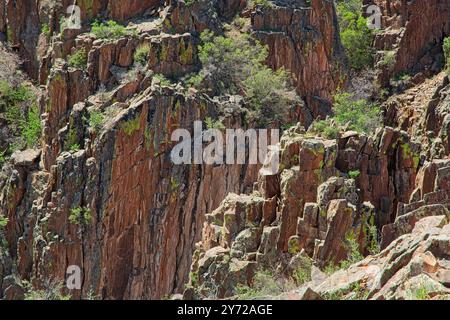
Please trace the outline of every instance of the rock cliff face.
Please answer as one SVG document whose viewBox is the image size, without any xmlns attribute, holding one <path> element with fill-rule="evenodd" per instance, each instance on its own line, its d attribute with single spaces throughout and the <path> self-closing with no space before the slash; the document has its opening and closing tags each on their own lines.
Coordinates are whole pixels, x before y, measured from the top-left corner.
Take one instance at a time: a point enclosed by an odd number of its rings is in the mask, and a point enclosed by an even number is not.
<svg viewBox="0 0 450 320">
<path fill-rule="evenodd" d="M 337 87 L 343 83 L 345 60 L 342 46 L 339 39 L 339 29 L 333 2 L 329 1 L 312 1 L 308 4 L 304 1 L 274 1 L 275 5 L 267 8 L 261 8 L 254 11 L 251 15 L 253 31 L 256 37 L 268 45 L 270 54 L 268 64 L 276 69 L 283 67 L 289 70 L 293 73 L 295 83 L 298 90 L 304 98 L 310 112 L 309 117 L 301 121 L 308 126 L 312 120 L 331 113 L 331 98 Z"/>
<path fill-rule="evenodd" d="M 23 299 L 27 292 L 26 281 L 36 290 L 50 291 L 65 281 L 67 268 L 73 264 L 82 268 L 82 289 L 69 292 L 74 299 L 96 296 L 101 299 L 158 299 L 181 292 L 187 298 L 236 296 L 238 287 L 251 285 L 258 270 L 277 266 L 280 274 L 289 275 L 303 258 L 314 260 L 312 279 L 297 290 L 288 290 L 278 298 L 297 299 L 351 296 L 356 284 L 366 298 L 386 299 L 407 297 L 407 291 L 425 282 L 433 287 L 432 297 L 442 297 L 449 293 L 450 143 L 449 77 L 442 70 L 442 40 L 449 35 L 449 2 L 436 0 L 431 6 L 422 1 L 374 1 L 382 7 L 384 31 L 376 35 L 375 46 L 379 51 L 379 62 L 387 51 L 396 51 L 393 66 L 377 66 L 379 85 L 390 86 L 389 78 L 407 71 L 414 77 L 402 93 L 396 93 L 383 102 L 384 124 L 373 136 L 343 130 L 337 139 L 327 139 L 307 129 L 313 120 L 332 114 L 332 96 L 347 82 L 346 58 L 341 44 L 335 5 L 327 0 L 270 1 L 269 6 L 251 4 L 241 0 L 200 0 L 188 5 L 183 1 L 136 0 L 24 1 L 0 0 L 0 37 L 21 59 L 23 69 L 39 88 L 39 106 L 43 132 L 36 149 L 16 151 L 4 165 L 0 177 L 0 216 L 8 220 L 0 232 L 0 299 Z M 223 35 L 239 16 L 252 36 L 268 46 L 267 65 L 274 69 L 284 67 L 292 74 L 296 90 L 305 102 L 290 117 L 296 125 L 285 131 L 280 143 L 281 155 L 280 173 L 267 175 L 258 165 L 174 165 L 169 154 L 176 143 L 170 140 L 175 128 L 186 128 L 192 135 L 195 121 L 220 118 L 227 128 L 248 128 L 241 96 L 212 97 L 186 85 L 185 78 L 201 69 L 199 54 L 200 33 L 207 29 Z M 113 39 L 97 39 L 90 31 L 91 22 L 96 18 L 116 20 L 127 27 Z M 351 252 L 349 236 L 365 259 L 328 277 L 319 270 L 346 260 Z M 64 28 L 65 9 L 74 3 L 81 8 L 81 29 Z M 84 68 L 69 62 L 71 57 L 83 51 Z M 135 54 L 141 48 L 148 48 L 144 63 L 138 63 Z M 373 246 L 379 242 L 382 252 L 374 254 Z M 2 120 L 2 136 L 7 123 Z"/>
<path fill-rule="evenodd" d="M 381 81 L 385 84 L 392 77 L 408 73 L 416 76 L 418 82 L 424 74 L 428 76 L 437 72 L 441 69 L 444 60 L 442 54 L 442 48 L 441 44 L 444 38 L 450 35 L 450 22 L 448 18 L 450 14 L 450 8 L 447 0 L 425 1 L 392 1 L 376 0 L 374 1 L 364 1 L 368 4 L 376 4 L 381 8 L 382 18 L 382 31 L 376 36 L 375 47 L 379 50 L 385 51 L 380 57 L 390 54 L 394 56 L 394 61 L 383 66 L 380 76 Z"/>
<path fill-rule="evenodd" d="M 222 298 L 236 295 L 236 286 L 250 284 L 255 271 L 262 266 L 268 267 L 280 264 L 282 270 L 290 267 L 300 252 L 313 258 L 317 265 L 323 267 L 331 263 L 336 264 L 346 259 L 350 249 L 343 240 L 350 234 L 354 236 L 361 252 L 368 254 L 372 236 L 378 236 L 369 232 L 371 225 L 381 231 L 382 246 L 390 255 L 395 255 L 393 242 L 412 231 L 419 220 L 427 227 L 429 221 L 436 221 L 441 227 L 448 223 L 450 203 L 447 172 L 450 164 L 448 160 L 423 161 L 420 156 L 421 150 L 420 145 L 413 143 L 405 132 L 386 127 L 371 138 L 348 132 L 336 141 L 310 137 L 299 128 L 294 128 L 287 132 L 281 141 L 282 172 L 275 176 L 259 176 L 259 188 L 250 195 L 232 195 L 226 198 L 219 208 L 208 215 L 203 230 L 203 239 L 198 248 L 192 269 L 197 294 Z M 351 177 L 355 169 L 360 173 L 358 177 Z M 448 252 L 448 248 L 438 254 L 444 257 Z M 427 218 L 423 223 L 421 219 L 438 215 L 435 220 Z M 424 227 L 420 232 L 432 232 Z M 442 272 L 448 272 L 444 263 Z M 389 277 L 396 271 L 389 271 Z M 389 278 L 385 278 L 382 287 Z M 332 288 L 337 291 L 343 288 Z"/>
</svg>

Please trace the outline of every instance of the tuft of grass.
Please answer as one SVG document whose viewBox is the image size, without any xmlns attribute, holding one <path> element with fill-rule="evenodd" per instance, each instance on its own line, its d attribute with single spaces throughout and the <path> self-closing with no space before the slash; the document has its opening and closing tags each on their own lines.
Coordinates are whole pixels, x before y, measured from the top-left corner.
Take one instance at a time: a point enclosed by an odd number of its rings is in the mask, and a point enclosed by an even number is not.
<svg viewBox="0 0 450 320">
<path fill-rule="evenodd" d="M 48 24 L 43 24 L 41 27 L 41 33 L 45 35 L 48 39 L 51 35 L 51 33 L 50 26 Z"/>
</svg>

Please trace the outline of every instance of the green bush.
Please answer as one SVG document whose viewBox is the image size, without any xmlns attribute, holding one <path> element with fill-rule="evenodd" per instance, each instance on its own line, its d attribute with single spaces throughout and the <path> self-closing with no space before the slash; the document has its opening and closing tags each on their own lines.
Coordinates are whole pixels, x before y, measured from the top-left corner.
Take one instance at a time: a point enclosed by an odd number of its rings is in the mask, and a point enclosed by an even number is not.
<svg viewBox="0 0 450 320">
<path fill-rule="evenodd" d="M 134 54 L 134 62 L 141 65 L 146 65 L 148 61 L 148 57 L 151 49 L 149 44 L 143 44 L 139 46 L 138 46 Z"/>
<path fill-rule="evenodd" d="M 447 67 L 447 72 L 450 76 L 450 37 L 448 37 L 444 39 L 443 47 L 444 53 L 445 58 Z"/>
<path fill-rule="evenodd" d="M 89 225 L 92 220 L 92 216 L 91 211 L 87 208 L 86 208 L 77 207 L 72 209 L 70 213 L 69 218 L 70 223 L 78 225 Z"/>
<path fill-rule="evenodd" d="M 381 67 L 382 66 L 386 66 L 388 69 L 392 69 L 394 67 L 396 60 L 396 52 L 394 51 L 387 51 L 386 53 L 385 51 L 383 58 L 380 62 Z"/>
<path fill-rule="evenodd" d="M 130 32 L 123 26 L 112 20 L 106 22 L 102 22 L 96 21 L 92 24 L 91 32 L 96 38 L 101 39 L 109 39 L 113 40 L 118 39 L 130 34 Z"/>
<path fill-rule="evenodd" d="M 30 148 L 35 147 L 41 134 L 41 125 L 39 109 L 36 104 L 36 99 L 30 87 L 23 85 L 13 88 L 7 81 L 0 81 L 0 110 L 5 110 L 5 118 L 10 128 L 16 137 L 13 147 L 14 151 L 18 149 Z"/>
<path fill-rule="evenodd" d="M 9 220 L 7 219 L 9 218 L 7 218 L 2 215 L 0 215 L 0 231 L 5 228 Z"/>
<path fill-rule="evenodd" d="M 82 69 L 86 69 L 87 65 L 87 57 L 86 52 L 84 48 L 83 48 L 76 51 L 71 55 L 68 58 L 68 63 L 70 67 L 72 67 Z"/>
<path fill-rule="evenodd" d="M 371 133 L 381 124 L 380 109 L 377 105 L 370 103 L 363 99 L 355 100 L 352 94 L 346 93 L 339 93 L 334 96 L 334 111 L 335 115 L 334 118 L 338 125 L 342 125 L 343 126 L 348 124 L 348 129 L 358 131 L 356 132 Z"/>
<path fill-rule="evenodd" d="M 184 0 L 184 3 L 185 1 L 186 6 L 190 6 L 200 1 L 198 0 Z"/>
<path fill-rule="evenodd" d="M 41 30 L 42 34 L 44 34 L 47 38 L 51 36 L 51 32 L 50 27 L 48 24 L 44 24 L 41 26 Z"/>
<path fill-rule="evenodd" d="M 212 118 L 208 117 L 205 118 L 205 123 L 208 129 L 217 129 L 222 130 L 220 129 L 225 129 L 225 126 L 223 124 L 220 120 L 213 120 Z"/>
<path fill-rule="evenodd" d="M 314 132 L 315 133 L 320 133 L 320 135 L 328 139 L 337 139 L 339 135 L 340 131 L 340 128 L 333 123 L 332 123 L 331 119 L 326 119 L 328 120 L 323 120 L 315 121 L 312 125 L 310 129 L 310 131 Z"/>
<path fill-rule="evenodd" d="M 352 94 L 348 93 L 339 93 L 334 96 L 334 116 L 325 120 L 315 121 L 311 126 L 310 131 L 314 133 L 319 133 L 324 137 L 330 139 L 334 139 L 338 138 L 341 128 L 345 126 L 349 130 L 353 130 L 362 133 L 370 134 L 374 132 L 376 128 L 381 125 L 381 111 L 378 106 L 363 99 L 356 100 Z"/>
<path fill-rule="evenodd" d="M 159 80 L 160 86 L 165 86 L 167 87 L 172 85 L 172 82 L 163 75 L 161 74 L 155 74 L 154 77 L 158 82 Z"/>
<path fill-rule="evenodd" d="M 26 147 L 31 148 L 36 146 L 42 131 L 39 111 L 37 106 L 32 106 L 29 110 L 28 114 L 21 122 L 21 135 L 25 142 Z"/>
<path fill-rule="evenodd" d="M 297 285 L 301 285 L 310 281 L 311 281 L 312 260 L 305 257 L 302 257 L 300 262 L 300 266 L 296 269 L 295 269 L 293 273 L 293 277 Z"/>
<path fill-rule="evenodd" d="M 362 14 L 362 0 L 346 0 L 344 1 L 340 1 L 337 5 L 337 9 L 341 34 L 341 40 L 346 52 L 349 62 L 350 67 L 356 70 L 360 70 L 373 64 L 374 54 L 375 52 L 372 46 L 374 38 L 374 33 L 367 27 L 367 19 Z"/>
<path fill-rule="evenodd" d="M 251 7 L 254 7 L 258 5 L 265 7 L 268 7 L 272 5 L 272 3 L 268 0 L 250 0 L 249 3 Z"/>
<path fill-rule="evenodd" d="M 90 112 L 89 125 L 94 131 L 99 132 L 101 129 L 103 125 L 105 118 L 105 117 L 101 111 L 97 110 L 92 110 L 94 111 Z"/>
<path fill-rule="evenodd" d="M 359 177 L 360 176 L 360 172 L 359 170 L 355 170 L 353 171 L 349 171 L 348 174 L 351 179 L 355 179 Z"/>
<path fill-rule="evenodd" d="M 290 85 L 290 78 L 287 72 L 283 70 L 274 71 L 267 67 L 264 63 L 268 56 L 268 49 L 259 42 L 253 39 L 247 34 L 236 36 L 232 38 L 220 36 L 215 36 L 209 31 L 204 31 L 201 36 L 203 44 L 199 48 L 199 55 L 203 68 L 199 76 L 191 79 L 206 81 L 212 86 L 211 90 L 213 95 L 243 94 L 249 107 L 252 120 L 256 120 L 261 125 L 277 120 L 283 119 L 287 113 L 290 106 L 298 103 L 299 99 Z"/>
</svg>

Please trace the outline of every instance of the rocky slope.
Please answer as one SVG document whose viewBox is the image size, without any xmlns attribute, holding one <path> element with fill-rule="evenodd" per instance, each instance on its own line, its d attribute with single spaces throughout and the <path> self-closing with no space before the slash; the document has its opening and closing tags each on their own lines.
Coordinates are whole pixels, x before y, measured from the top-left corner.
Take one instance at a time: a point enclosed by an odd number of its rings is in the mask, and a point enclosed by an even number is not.
<svg viewBox="0 0 450 320">
<path fill-rule="evenodd" d="M 0 1 L 0 36 L 22 60 L 22 67 L 41 91 L 38 100 L 42 122 L 42 135 L 38 148 L 13 152 L 0 175 L 0 214 L 9 220 L 0 235 L 5 240 L 0 248 L 0 299 L 23 299 L 27 293 L 26 280 L 36 290 L 50 291 L 65 280 L 67 267 L 75 264 L 83 269 L 82 289 L 69 292 L 74 299 L 92 296 L 102 299 L 159 299 L 172 294 L 184 293 L 185 298 L 216 297 L 236 297 L 238 286 L 251 286 L 258 270 L 278 266 L 277 273 L 288 278 L 304 259 L 314 259 L 312 280 L 285 291 L 279 298 L 299 299 L 355 296 L 380 299 L 406 298 L 411 286 L 431 285 L 430 297 L 445 297 L 449 292 L 450 220 L 450 157 L 450 79 L 442 70 L 442 40 L 450 35 L 448 15 L 450 3 L 446 0 L 428 6 L 425 1 L 375 1 L 383 9 L 383 31 L 376 35 L 378 86 L 389 87 L 391 94 L 383 103 L 385 125 L 371 136 L 343 130 L 337 139 L 326 139 L 306 128 L 316 119 L 332 114 L 332 98 L 336 90 L 346 85 L 347 70 L 334 3 L 326 0 L 271 1 L 271 6 L 251 6 L 240 0 L 196 1 L 187 6 L 184 1 L 111 1 L 105 0 L 75 1 L 81 9 L 81 30 L 64 29 L 64 12 L 74 1 L 5 1 Z M 227 128 L 249 127 L 242 110 L 246 107 L 241 96 L 212 97 L 185 84 L 183 78 L 201 69 L 198 53 L 199 34 L 206 29 L 223 34 L 238 15 L 252 36 L 268 46 L 267 65 L 275 69 L 283 67 L 293 73 L 294 87 L 305 102 L 290 115 L 290 122 L 299 123 L 285 132 L 281 141 L 281 172 L 273 176 L 259 173 L 260 165 L 175 165 L 170 161 L 171 133 L 179 127 L 193 131 L 193 121 L 220 118 Z M 99 39 L 89 32 L 93 18 L 113 19 L 127 26 L 126 31 L 114 39 Z M 347 259 L 350 251 L 347 235 L 352 235 L 365 259 L 329 276 L 319 270 Z M 85 69 L 68 62 L 76 52 L 86 53 Z M 135 52 L 144 46 L 150 48 L 143 66 L 136 63 Z M 412 75 L 408 82 L 394 84 L 389 80 L 407 71 Z M 382 63 L 385 54 L 395 50 L 394 63 L 388 66 Z M 373 255 L 373 246 L 379 243 L 382 251 Z"/>
</svg>

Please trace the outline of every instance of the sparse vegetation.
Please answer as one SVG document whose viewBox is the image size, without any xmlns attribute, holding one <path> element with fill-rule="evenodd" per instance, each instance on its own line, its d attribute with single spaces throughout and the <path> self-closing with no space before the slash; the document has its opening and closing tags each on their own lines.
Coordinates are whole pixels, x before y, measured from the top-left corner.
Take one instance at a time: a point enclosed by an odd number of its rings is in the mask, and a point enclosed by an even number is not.
<svg viewBox="0 0 450 320">
<path fill-rule="evenodd" d="M 346 234 L 345 238 L 345 242 L 347 247 L 348 252 L 348 256 L 346 260 L 341 261 L 339 265 L 337 265 L 330 263 L 325 267 L 323 271 L 328 275 L 330 275 L 341 269 L 345 270 L 349 268 L 351 265 L 360 261 L 364 258 L 359 249 L 359 245 L 357 241 L 356 237 L 353 231 L 351 231 Z"/>
<path fill-rule="evenodd" d="M 6 226 L 8 222 L 8 218 L 7 218 L 2 215 L 0 215 L 0 231 L 4 229 Z"/>
<path fill-rule="evenodd" d="M 140 129 L 140 119 L 141 118 L 137 117 L 134 119 L 128 120 L 124 122 L 121 126 L 122 130 L 124 131 L 126 135 L 130 136 L 131 135 Z"/>
<path fill-rule="evenodd" d="M 378 230 L 376 225 L 374 216 L 371 216 L 369 222 L 368 220 L 367 235 L 368 239 L 367 248 L 370 254 L 373 255 L 380 253 L 381 249 L 380 242 L 379 244 L 378 237 Z"/>
<path fill-rule="evenodd" d="M 94 110 L 90 112 L 89 122 L 89 126 L 96 132 L 99 132 L 101 129 L 102 128 L 105 117 L 101 111 L 97 110 Z"/>
<path fill-rule="evenodd" d="M 389 69 L 391 69 L 394 67 L 396 59 L 396 52 L 394 51 L 386 51 L 383 56 L 382 60 L 380 61 L 380 65 Z"/>
<path fill-rule="evenodd" d="M 51 32 L 50 27 L 48 24 L 44 24 L 41 26 L 41 30 L 42 34 L 44 34 L 47 38 L 51 36 Z"/>
<path fill-rule="evenodd" d="M 147 64 L 148 57 L 151 49 L 149 44 L 146 43 L 139 46 L 138 46 L 134 54 L 134 61 L 136 64 L 145 65 Z"/>
<path fill-rule="evenodd" d="M 268 0 L 250 0 L 249 3 L 250 7 L 254 7 L 258 5 L 262 6 L 263 7 L 268 7 L 272 5 L 270 1 Z"/>
<path fill-rule="evenodd" d="M 256 272 L 253 278 L 253 282 L 251 286 L 241 285 L 236 286 L 236 292 L 239 299 L 244 300 L 258 298 L 266 296 L 275 296 L 287 291 L 294 289 L 296 286 L 294 282 L 287 279 L 281 278 L 276 276 L 273 272 L 266 270 Z"/>
<path fill-rule="evenodd" d="M 72 208 L 72 209 L 69 216 L 69 221 L 71 224 L 80 225 L 87 225 L 91 223 L 92 219 L 92 215 L 90 209 L 86 208 L 78 207 L 74 207 L 76 208 Z"/>
<path fill-rule="evenodd" d="M 430 292 L 434 291 L 433 290 L 433 289 L 424 284 L 422 284 L 416 288 L 408 290 L 407 295 L 408 299 L 411 300 L 430 300 Z"/>
<path fill-rule="evenodd" d="M 159 82 L 160 86 L 171 86 L 172 84 L 172 82 L 163 75 L 161 74 L 156 74 L 155 73 L 154 78 Z"/>
<path fill-rule="evenodd" d="M 206 117 L 205 120 L 206 125 L 208 129 L 217 129 L 222 130 L 220 129 L 225 129 L 225 127 L 221 121 L 219 120 L 213 120 L 212 118 L 208 117 Z"/>
<path fill-rule="evenodd" d="M 360 175 L 360 171 L 358 170 L 352 170 L 354 171 L 349 171 L 348 174 L 351 179 L 355 179 L 359 177 Z"/>
<path fill-rule="evenodd" d="M 263 64 L 268 56 L 268 49 L 245 33 L 232 38 L 220 36 L 215 36 L 211 31 L 204 31 L 201 36 L 203 44 L 199 48 L 199 55 L 203 68 L 198 76 L 190 77 L 191 83 L 197 83 L 204 81 L 212 85 L 211 91 L 212 95 L 243 94 L 249 106 L 249 114 L 250 120 L 255 120 L 260 126 L 271 122 L 284 119 L 290 107 L 300 102 L 290 83 L 290 78 L 287 72 L 282 69 L 274 71 Z"/>
<path fill-rule="evenodd" d="M 447 72 L 450 77 L 450 37 L 448 37 L 444 39 L 443 46 L 444 54 L 447 68 Z"/>
<path fill-rule="evenodd" d="M 45 289 L 34 289 L 30 282 L 26 281 L 22 281 L 22 285 L 26 290 L 25 296 L 25 300 L 57 300 L 66 301 L 71 299 L 71 296 L 62 293 L 64 287 L 62 283 L 59 283 L 51 285 L 47 284 Z"/>
<path fill-rule="evenodd" d="M 68 57 L 68 63 L 70 67 L 82 69 L 86 69 L 87 65 L 87 57 L 86 52 L 84 48 L 83 48 L 76 50 L 73 54 Z"/>
<path fill-rule="evenodd" d="M 184 0 L 184 3 L 185 1 L 186 6 L 190 6 L 200 1 L 198 0 Z"/>
<path fill-rule="evenodd" d="M 23 85 L 14 88 L 6 81 L 0 81 L 0 110 L 5 110 L 5 116 L 8 124 L 16 137 L 16 138 L 8 153 L 11 153 L 16 150 L 35 147 L 41 134 L 41 123 L 39 110 L 36 104 L 36 99 L 30 87 Z M 5 151 L 3 151 L 3 156 L 5 155 Z"/>
<path fill-rule="evenodd" d="M 374 37 L 373 31 L 368 28 L 366 19 L 362 14 L 362 9 L 363 5 L 362 0 L 346 0 L 337 3 L 337 9 L 341 34 L 341 40 L 346 52 L 349 62 L 350 67 L 356 70 L 361 70 L 364 68 L 373 64 L 374 50 L 372 46 Z"/>
<path fill-rule="evenodd" d="M 353 95 L 349 93 L 339 93 L 334 96 L 334 103 L 333 110 L 335 114 L 334 116 L 324 120 L 314 122 L 310 130 L 313 132 L 322 134 L 325 138 L 337 138 L 341 126 L 347 130 L 353 130 L 362 133 L 370 134 L 379 126 L 381 125 L 381 113 L 380 109 L 376 104 L 370 103 L 364 99 L 355 100 Z"/>
<path fill-rule="evenodd" d="M 300 266 L 296 269 L 295 269 L 293 273 L 293 277 L 297 285 L 299 286 L 307 282 L 311 281 L 312 260 L 306 257 L 302 257 L 300 262 Z"/>
<path fill-rule="evenodd" d="M 102 22 L 96 21 L 92 23 L 91 33 L 98 39 L 105 39 L 116 40 L 132 33 L 122 25 L 118 24 L 115 20 L 108 20 L 110 21 Z"/>
</svg>

